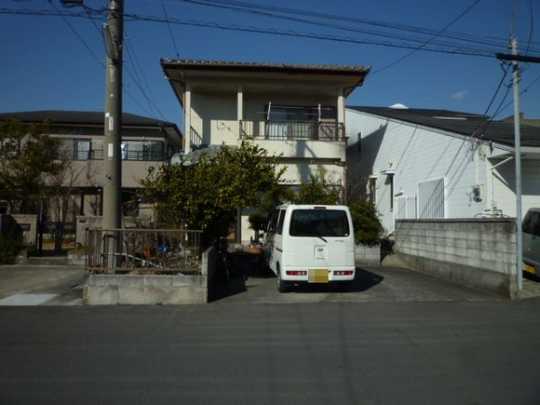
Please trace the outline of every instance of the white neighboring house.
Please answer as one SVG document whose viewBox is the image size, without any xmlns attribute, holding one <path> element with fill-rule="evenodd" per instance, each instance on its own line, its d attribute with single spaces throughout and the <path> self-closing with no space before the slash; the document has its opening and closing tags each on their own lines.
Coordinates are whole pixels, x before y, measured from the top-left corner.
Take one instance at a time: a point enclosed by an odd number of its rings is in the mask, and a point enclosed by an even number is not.
<svg viewBox="0 0 540 405">
<path fill-rule="evenodd" d="M 354 193 L 366 196 L 375 203 L 387 233 L 393 232 L 396 219 L 409 218 L 467 218 L 502 215 L 515 216 L 515 163 L 513 157 L 514 142 L 513 123 L 506 121 L 488 121 L 486 116 L 444 110 L 349 106 L 347 110 L 347 132 L 349 139 L 347 154 L 349 186 Z M 531 207 L 540 207 L 540 128 L 525 125 L 521 127 L 522 150 L 523 215 Z"/>
<path fill-rule="evenodd" d="M 345 187 L 346 153 L 345 120 L 345 99 L 356 87 L 361 85 L 370 69 L 361 66 L 301 65 L 189 60 L 161 60 L 162 68 L 182 106 L 186 137 L 184 145 L 185 153 L 215 145 L 239 145 L 243 139 L 250 139 L 273 155 L 280 156 L 280 165 L 286 169 L 282 183 L 293 187 L 309 180 L 311 174 L 316 174 L 322 169 L 328 183 L 341 188 Z M 248 241 L 252 235 L 246 215 L 242 215 L 242 241 Z"/>
</svg>

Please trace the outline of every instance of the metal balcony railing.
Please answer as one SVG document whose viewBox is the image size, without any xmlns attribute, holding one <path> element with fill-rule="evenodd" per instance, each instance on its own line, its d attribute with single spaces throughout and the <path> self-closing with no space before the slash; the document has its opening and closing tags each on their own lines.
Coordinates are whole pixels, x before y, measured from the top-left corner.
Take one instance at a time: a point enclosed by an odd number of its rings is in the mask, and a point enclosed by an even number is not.
<svg viewBox="0 0 540 405">
<path fill-rule="evenodd" d="M 191 146 L 194 150 L 195 149 L 199 148 L 202 144 L 203 143 L 203 139 L 202 137 L 195 128 L 191 127 L 190 128 L 190 140 Z"/>
<path fill-rule="evenodd" d="M 345 141 L 345 128 L 343 123 L 323 121 L 264 121 L 260 122 L 248 121 L 240 121 L 240 138 L 262 139 L 275 140 L 308 140 L 331 141 Z M 257 132 L 257 126 L 259 126 L 259 130 Z"/>
</svg>

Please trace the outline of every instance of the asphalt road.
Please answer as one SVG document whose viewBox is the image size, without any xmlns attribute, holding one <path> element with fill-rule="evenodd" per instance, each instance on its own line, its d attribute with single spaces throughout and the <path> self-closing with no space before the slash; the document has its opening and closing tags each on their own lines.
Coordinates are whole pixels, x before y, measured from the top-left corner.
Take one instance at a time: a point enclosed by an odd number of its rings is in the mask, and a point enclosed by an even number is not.
<svg viewBox="0 0 540 405">
<path fill-rule="evenodd" d="M 170 307 L 0 307 L 0 404 L 296 404 L 540 404 L 540 300 L 526 300 L 521 302 L 495 301 L 474 302 L 265 304 L 215 303 L 203 306 Z"/>
</svg>

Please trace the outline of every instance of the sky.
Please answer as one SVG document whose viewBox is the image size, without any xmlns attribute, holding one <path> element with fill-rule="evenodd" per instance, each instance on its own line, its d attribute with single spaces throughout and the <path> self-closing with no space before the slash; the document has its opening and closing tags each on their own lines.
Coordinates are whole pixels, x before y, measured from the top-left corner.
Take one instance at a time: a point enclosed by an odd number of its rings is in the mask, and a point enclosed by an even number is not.
<svg viewBox="0 0 540 405">
<path fill-rule="evenodd" d="M 417 108 L 437 108 L 476 113 L 484 112 L 502 76 L 501 64 L 494 58 L 430 53 L 419 51 L 380 73 L 375 71 L 407 54 L 408 50 L 329 41 L 170 25 L 180 58 L 259 62 L 360 65 L 373 67 L 364 84 L 347 99 L 347 105 L 389 106 L 398 103 Z M 95 25 L 88 19 L 68 18 L 78 35 L 74 34 L 62 17 L 0 15 L 0 47 L 2 51 L 0 112 L 40 110 L 103 110 L 105 97 L 104 48 L 102 39 Z M 126 51 L 124 57 L 127 69 L 124 74 L 124 111 L 182 124 L 180 105 L 160 67 L 160 58 L 175 58 L 177 53 L 166 24 L 137 21 L 125 21 L 125 38 L 133 59 L 142 72 L 134 70 Z M 325 0 L 252 0 L 253 4 L 294 8 L 351 17 L 364 18 L 396 24 L 407 24 L 440 31 L 471 4 L 474 0 Z M 530 34 L 531 25 L 530 0 L 507 0 L 481 0 L 462 18 L 447 30 L 483 36 L 509 38 L 513 14 L 519 46 L 525 48 Z M 177 0 L 163 0 L 169 17 L 221 23 L 227 25 L 242 25 L 353 37 L 357 39 L 369 38 L 366 34 L 338 31 L 334 29 L 190 4 Z M 125 0 L 125 12 L 164 17 L 161 0 Z M 14 9 L 63 9 L 59 0 L 2 0 L 2 7 Z M 540 117 L 540 79 L 521 98 L 522 110 L 527 117 Z M 524 65 L 522 89 L 540 76 L 540 65 Z M 540 42 L 540 4 L 534 0 L 532 41 Z M 84 0 L 89 7 L 100 8 L 106 6 L 106 0 Z M 513 114 L 510 104 L 497 118 Z M 151 103 L 140 93 L 139 86 L 144 88 Z M 91 51 L 87 49 L 78 36 L 84 39 Z"/>
</svg>

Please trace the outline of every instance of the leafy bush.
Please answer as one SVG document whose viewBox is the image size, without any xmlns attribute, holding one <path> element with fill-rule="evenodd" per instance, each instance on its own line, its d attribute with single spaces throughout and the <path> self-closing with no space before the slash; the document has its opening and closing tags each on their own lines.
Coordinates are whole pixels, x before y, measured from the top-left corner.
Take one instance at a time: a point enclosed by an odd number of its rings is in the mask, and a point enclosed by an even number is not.
<svg viewBox="0 0 540 405">
<path fill-rule="evenodd" d="M 0 225 L 0 264 L 10 264 L 14 263 L 17 255 L 23 247 L 23 234 L 21 228 L 11 216 L 7 215 L 2 215 Z"/>
<path fill-rule="evenodd" d="M 301 185 L 296 193 L 293 197 L 293 202 L 297 204 L 315 204 L 328 205 L 337 204 L 340 199 L 340 191 L 339 189 L 328 184 L 325 179 L 325 175 L 322 170 L 318 175 L 319 176 L 310 175 L 310 181 Z"/>
<path fill-rule="evenodd" d="M 372 246 L 380 243 L 380 239 L 383 232 L 383 227 L 378 217 L 376 209 L 374 205 L 368 201 L 357 200 L 349 204 L 349 206 L 355 231 L 355 239 L 356 243 L 360 243 L 365 245 Z"/>
</svg>

